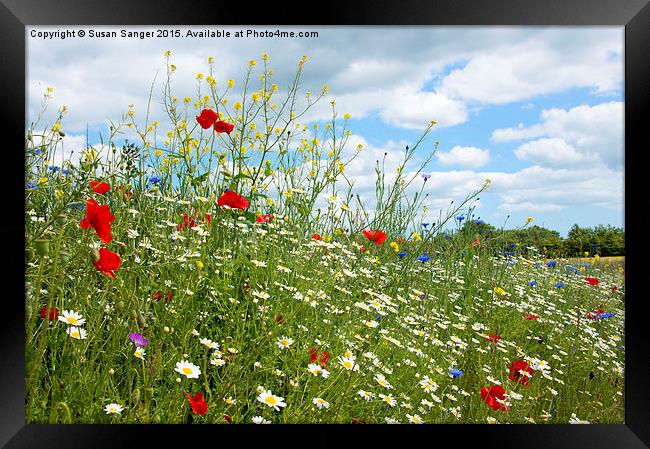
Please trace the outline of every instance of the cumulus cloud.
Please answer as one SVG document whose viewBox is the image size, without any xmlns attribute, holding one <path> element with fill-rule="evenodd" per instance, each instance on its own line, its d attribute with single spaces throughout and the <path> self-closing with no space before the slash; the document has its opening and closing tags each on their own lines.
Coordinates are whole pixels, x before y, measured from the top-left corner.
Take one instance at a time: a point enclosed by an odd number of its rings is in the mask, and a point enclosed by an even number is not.
<svg viewBox="0 0 650 449">
<path fill-rule="evenodd" d="M 466 168 L 478 168 L 483 166 L 489 162 L 490 158 L 489 150 L 473 147 L 454 146 L 449 152 L 442 152 L 436 153 L 436 156 L 442 165 L 457 165 Z"/>
<path fill-rule="evenodd" d="M 541 122 L 528 127 L 521 125 L 515 127 L 494 130 L 491 140 L 497 143 L 531 139 L 542 137 L 541 139 L 521 145 L 514 153 L 521 159 L 557 166 L 564 164 L 570 165 L 579 162 L 602 162 L 612 167 L 620 167 L 623 162 L 623 102 L 612 101 L 591 106 L 581 105 L 567 110 L 558 108 L 542 110 Z"/>
<path fill-rule="evenodd" d="M 623 77 L 622 62 L 615 55 L 620 55 L 623 37 L 622 30 L 609 30 L 596 28 L 585 33 L 570 29 L 563 32 L 553 29 L 549 29 L 515 44 L 507 43 L 474 55 L 464 67 L 455 69 L 441 81 L 440 92 L 454 98 L 488 104 L 503 104 L 561 91 L 574 87 L 590 88 L 595 94 L 609 94 L 620 91 Z M 588 39 L 592 39 L 591 45 L 585 46 Z"/>
</svg>

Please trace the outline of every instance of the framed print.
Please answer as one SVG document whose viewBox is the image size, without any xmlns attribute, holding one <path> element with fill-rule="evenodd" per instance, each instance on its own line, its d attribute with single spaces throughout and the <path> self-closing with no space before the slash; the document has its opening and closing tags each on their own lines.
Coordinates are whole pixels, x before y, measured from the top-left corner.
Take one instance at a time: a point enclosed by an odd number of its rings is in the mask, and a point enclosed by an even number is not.
<svg viewBox="0 0 650 449">
<path fill-rule="evenodd" d="M 356 2 L 343 8 L 324 8 L 311 19 L 233 5 L 132 2 L 3 2 L 1 10 L 5 97 L 2 108 L 8 173 L 5 190 L 6 281 L 12 287 L 4 308 L 1 443 L 7 447 L 133 447 L 160 436 L 168 445 L 224 438 L 272 438 L 278 442 L 406 437 L 437 441 L 442 433 L 456 443 L 505 447 L 647 447 L 648 357 L 643 294 L 644 241 L 648 223 L 636 194 L 643 188 L 644 113 L 648 110 L 649 6 L 644 0 L 615 3 L 578 1 L 551 5 L 532 2 Z"/>
</svg>

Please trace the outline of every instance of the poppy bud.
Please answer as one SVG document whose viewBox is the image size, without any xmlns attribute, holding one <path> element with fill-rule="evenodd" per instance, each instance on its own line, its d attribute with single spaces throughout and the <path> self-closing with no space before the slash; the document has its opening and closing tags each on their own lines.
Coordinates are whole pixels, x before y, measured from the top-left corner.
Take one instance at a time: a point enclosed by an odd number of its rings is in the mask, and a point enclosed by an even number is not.
<svg viewBox="0 0 650 449">
<path fill-rule="evenodd" d="M 112 369 L 109 369 L 109 374 L 112 375 L 115 373 L 114 369 L 110 368 Z"/>
<path fill-rule="evenodd" d="M 63 420 L 63 422 L 69 424 L 72 422 L 71 418 L 71 414 L 69 408 L 65 402 L 60 402 L 56 405 L 55 409 L 57 417 L 61 416 Z"/>
<path fill-rule="evenodd" d="M 99 251 L 97 248 L 93 248 L 91 251 L 91 258 L 92 256 L 93 263 L 97 263 L 100 259 L 100 256 Z"/>
<path fill-rule="evenodd" d="M 160 415 L 155 415 L 153 419 L 153 422 L 156 424 L 160 424 L 161 420 L 161 419 Z"/>
<path fill-rule="evenodd" d="M 167 326 L 166 325 L 163 329 L 163 333 L 164 332 L 168 334 L 171 332 L 170 328 Z"/>
<path fill-rule="evenodd" d="M 117 310 L 122 311 L 124 308 L 124 302 L 122 301 L 118 301 L 116 304 L 116 306 Z"/>
<path fill-rule="evenodd" d="M 136 319 L 139 327 L 142 328 L 146 327 L 146 318 L 140 313 L 138 313 Z"/>
<path fill-rule="evenodd" d="M 60 130 L 59 129 L 58 133 L 61 137 L 65 137 L 66 133 Z"/>
<path fill-rule="evenodd" d="M 46 410 L 47 406 L 47 401 L 41 401 L 40 403 L 40 407 L 42 410 Z"/>
<path fill-rule="evenodd" d="M 151 187 L 149 191 L 151 192 L 149 193 L 157 193 L 161 190 L 158 187 L 154 186 L 155 187 Z"/>
<path fill-rule="evenodd" d="M 133 404 L 134 403 L 139 403 L 140 401 L 140 390 L 137 388 L 133 390 L 131 396 Z"/>
<path fill-rule="evenodd" d="M 154 389 L 150 387 L 146 387 L 144 390 L 145 395 L 145 399 L 146 401 L 150 401 L 153 399 Z"/>
<path fill-rule="evenodd" d="M 35 255 L 35 253 L 33 249 L 31 248 L 27 248 L 26 251 L 25 255 L 26 257 L 26 261 L 28 262 L 32 261 Z"/>
<path fill-rule="evenodd" d="M 49 246 L 50 240 L 48 239 L 37 239 L 34 241 L 34 245 L 37 252 L 40 256 L 44 256 L 48 254 L 49 252 Z"/>
<path fill-rule="evenodd" d="M 70 253 L 68 251 L 62 250 L 61 250 L 59 254 L 60 262 L 62 263 L 67 263 L 70 257 Z"/>
</svg>

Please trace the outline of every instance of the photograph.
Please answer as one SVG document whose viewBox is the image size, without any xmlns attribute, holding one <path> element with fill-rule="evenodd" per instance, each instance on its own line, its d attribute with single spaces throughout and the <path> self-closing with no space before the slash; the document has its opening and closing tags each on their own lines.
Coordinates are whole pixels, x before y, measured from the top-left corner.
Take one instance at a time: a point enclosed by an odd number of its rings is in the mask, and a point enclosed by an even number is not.
<svg viewBox="0 0 650 449">
<path fill-rule="evenodd" d="M 24 223 L 25 257 L 24 420 L 31 424 L 626 424 L 625 80 L 625 26 L 481 26 L 25 25 Z"/>
</svg>

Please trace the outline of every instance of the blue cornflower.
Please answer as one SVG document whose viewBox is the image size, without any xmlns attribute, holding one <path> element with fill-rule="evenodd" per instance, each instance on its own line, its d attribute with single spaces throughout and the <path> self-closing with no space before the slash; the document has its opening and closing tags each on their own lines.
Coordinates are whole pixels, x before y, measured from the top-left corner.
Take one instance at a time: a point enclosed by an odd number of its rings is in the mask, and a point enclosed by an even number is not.
<svg viewBox="0 0 650 449">
<path fill-rule="evenodd" d="M 555 287 L 559 288 L 563 288 L 564 286 L 565 285 L 561 282 L 559 282 L 555 284 Z"/>
<path fill-rule="evenodd" d="M 156 175 L 149 177 L 149 182 L 154 183 L 154 184 L 162 182 L 162 178 Z"/>
<path fill-rule="evenodd" d="M 382 315 L 378 313 L 377 312 L 374 316 L 377 321 L 381 321 L 386 318 Z"/>
<path fill-rule="evenodd" d="M 514 251 L 506 251 L 502 254 L 509 255 L 514 255 L 517 253 Z"/>
<path fill-rule="evenodd" d="M 451 368 L 449 370 L 450 375 L 454 377 L 454 378 L 458 378 L 462 376 L 463 373 L 462 370 Z"/>
<path fill-rule="evenodd" d="M 55 173 L 59 171 L 60 169 L 60 167 L 52 165 L 48 167 L 49 170 Z"/>
<path fill-rule="evenodd" d="M 598 246 L 600 244 L 596 243 L 591 243 L 591 246 L 594 247 Z"/>
<path fill-rule="evenodd" d="M 459 222 L 464 220 L 465 218 L 465 216 L 461 215 L 456 217 L 455 217 Z"/>
<path fill-rule="evenodd" d="M 403 251 L 396 254 L 401 258 L 405 257 L 407 254 L 407 253 Z"/>
<path fill-rule="evenodd" d="M 422 225 L 425 229 L 426 228 L 429 226 L 429 223 L 422 223 Z"/>
<path fill-rule="evenodd" d="M 428 179 L 432 178 L 431 177 L 431 174 L 424 174 L 423 172 L 422 177 L 425 183 Z"/>
<path fill-rule="evenodd" d="M 446 238 L 451 238 L 451 236 L 447 233 L 445 233 L 444 236 Z"/>
<path fill-rule="evenodd" d="M 30 190 L 37 189 L 37 187 L 36 183 L 32 182 L 29 182 L 25 184 L 25 189 Z"/>
<path fill-rule="evenodd" d="M 529 280 L 528 285 L 532 286 L 536 286 L 537 284 L 537 282 L 535 281 L 530 281 Z"/>
<path fill-rule="evenodd" d="M 476 220 L 473 222 L 477 225 L 485 224 L 483 223 L 485 222 L 479 219 L 477 220 Z"/>
<path fill-rule="evenodd" d="M 615 314 L 611 312 L 606 312 L 598 316 L 599 319 L 603 319 L 610 318 L 615 316 Z"/>
<path fill-rule="evenodd" d="M 69 172 L 69 170 L 67 169 L 63 169 L 62 172 L 62 174 L 67 175 Z"/>
<path fill-rule="evenodd" d="M 71 208 L 79 210 L 84 210 L 85 206 L 84 204 L 80 203 L 72 203 L 68 206 Z"/>
<path fill-rule="evenodd" d="M 510 243 L 509 246 L 512 247 L 514 247 L 518 245 L 515 243 Z"/>
<path fill-rule="evenodd" d="M 550 261 L 546 263 L 546 266 L 551 267 L 555 267 L 557 265 L 557 261 L 552 260 L 554 261 Z"/>
<path fill-rule="evenodd" d="M 418 256 L 418 260 L 424 263 L 425 262 L 426 262 L 431 259 L 430 258 L 428 255 L 424 254 L 425 255 Z"/>
</svg>

